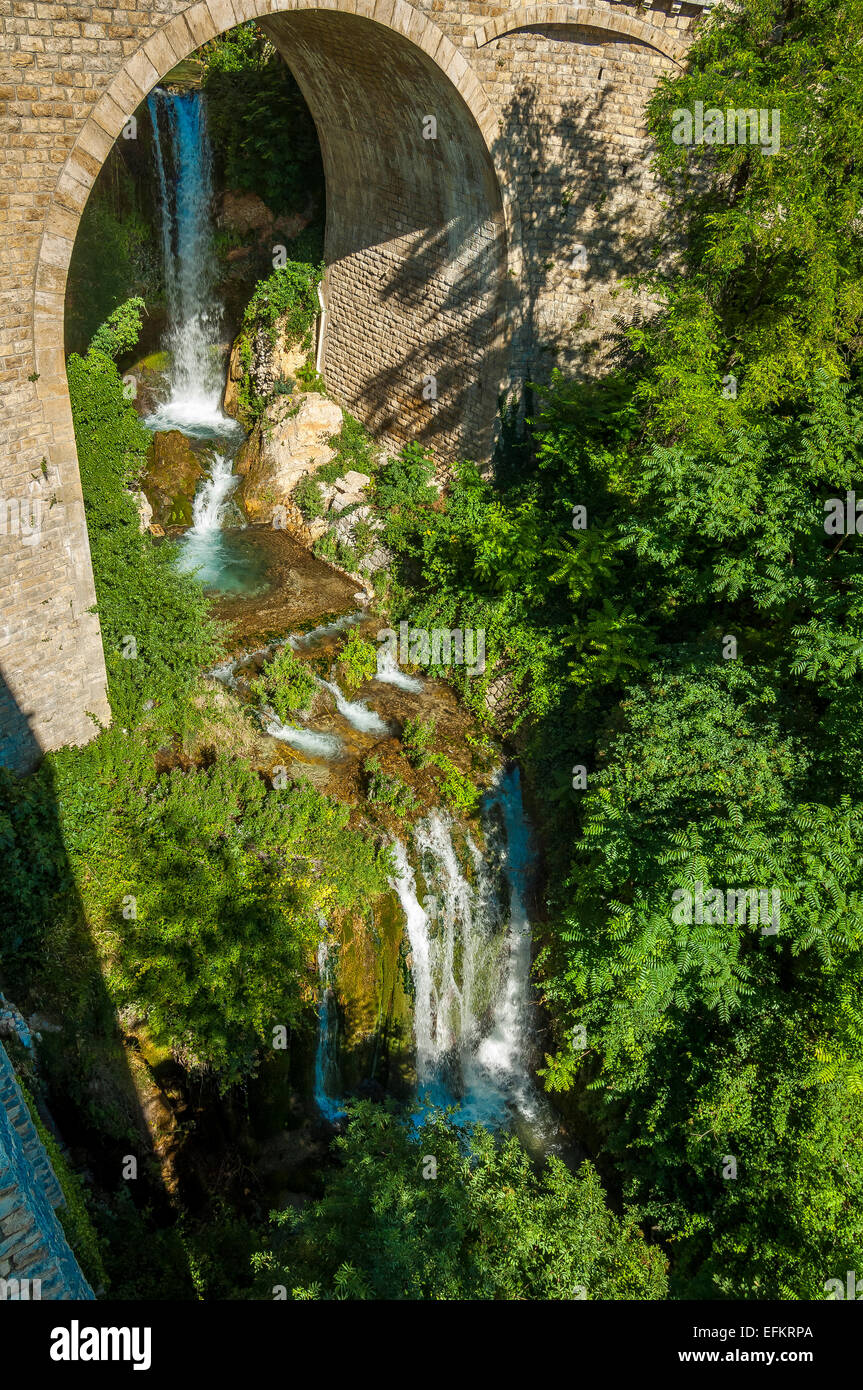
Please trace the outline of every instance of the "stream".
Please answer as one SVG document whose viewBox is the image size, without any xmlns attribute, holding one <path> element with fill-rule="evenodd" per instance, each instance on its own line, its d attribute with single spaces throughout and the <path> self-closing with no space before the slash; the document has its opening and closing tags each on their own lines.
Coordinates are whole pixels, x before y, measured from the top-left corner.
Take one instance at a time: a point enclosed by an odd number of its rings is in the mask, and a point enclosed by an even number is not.
<svg viewBox="0 0 863 1390">
<path fill-rule="evenodd" d="M 227 700 L 250 703 L 249 682 L 285 642 L 316 671 L 317 693 L 308 714 L 285 723 L 266 707 L 259 715 L 255 756 L 264 768 L 292 762 L 329 793 L 360 803 L 362 763 L 368 755 L 397 750 L 405 719 L 435 717 L 442 746 L 452 753 L 473 725 L 448 686 L 401 670 L 391 653 L 381 649 L 376 675 L 348 696 L 333 677 L 338 640 L 354 625 L 371 638 L 382 622 L 369 614 L 353 580 L 321 562 L 290 536 L 247 525 L 234 496 L 239 480 L 232 468 L 244 431 L 221 410 L 225 371 L 218 347 L 222 316 L 212 285 L 212 161 L 202 97 L 157 89 L 149 98 L 162 206 L 162 244 L 169 315 L 165 344 L 170 364 L 161 398 L 144 418 L 151 431 L 177 430 L 208 447 L 201 457 L 210 469 L 193 498 L 192 523 L 179 539 L 179 563 L 213 597 L 216 613 L 234 624 L 234 653 L 209 674 Z M 407 1085 L 420 1105 L 458 1106 L 458 1121 L 497 1128 L 515 1126 L 537 1146 L 549 1148 L 554 1125 L 531 1080 L 534 1003 L 530 984 L 531 928 L 528 911 L 533 853 L 518 771 L 500 758 L 483 800 L 479 828 L 472 828 L 438 806 L 391 834 L 395 871 L 391 880 L 394 952 L 405 967 L 413 1033 Z M 316 961 L 318 1023 L 310 1101 L 323 1122 L 339 1124 L 347 1096 L 357 1089 L 357 1075 L 346 1078 L 355 1012 L 345 981 L 346 961 L 360 958 L 358 944 L 339 940 L 324 921 Z M 383 1017 L 378 1017 L 363 1082 L 376 1082 L 381 1070 Z"/>
</svg>

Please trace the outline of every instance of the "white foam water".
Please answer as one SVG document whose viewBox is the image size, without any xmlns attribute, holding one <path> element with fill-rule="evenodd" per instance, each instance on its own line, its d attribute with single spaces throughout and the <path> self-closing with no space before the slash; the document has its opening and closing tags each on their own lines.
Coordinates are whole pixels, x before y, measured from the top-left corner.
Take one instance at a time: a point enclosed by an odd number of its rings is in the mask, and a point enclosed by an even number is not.
<svg viewBox="0 0 863 1390">
<path fill-rule="evenodd" d="M 344 746 L 341 739 L 336 736 L 298 727 L 283 724 L 271 710 L 265 710 L 263 724 L 265 732 L 271 736 L 290 745 L 300 752 L 315 758 L 331 760 L 340 756 Z"/>
<path fill-rule="evenodd" d="M 322 939 L 317 948 L 317 961 L 321 992 L 319 1008 L 318 1037 L 316 1051 L 314 1093 L 317 1106 L 326 1119 L 334 1124 L 345 1117 L 337 1099 L 340 1086 L 340 1076 L 338 1062 L 338 1018 L 335 996 L 331 983 L 331 975 L 328 944 Z"/>
<path fill-rule="evenodd" d="M 169 92 L 157 87 L 148 98 L 160 192 L 163 266 L 169 319 L 167 343 L 171 356 L 169 399 L 160 405 L 146 423 L 154 430 L 178 429 L 202 437 L 234 431 L 237 425 L 221 413 L 222 374 L 217 346 L 221 322 L 221 307 L 213 292 L 212 213 L 213 190 L 212 153 L 203 98 L 199 92 Z"/>
<path fill-rule="evenodd" d="M 524 900 L 530 856 L 529 829 L 522 807 L 518 770 L 499 775 L 486 808 L 499 807 L 506 840 L 504 866 L 507 912 L 501 917 L 495 883 L 485 859 L 469 835 L 464 838 L 470 861 L 470 879 L 461 866 L 454 843 L 455 824 L 447 813 L 436 810 L 414 827 L 414 850 L 429 892 L 419 902 L 416 873 L 404 842 L 394 843 L 396 874 L 392 884 L 405 914 L 415 998 L 414 1023 L 418 1093 L 435 1105 L 459 1104 L 459 1123 L 479 1123 L 495 1129 L 518 1117 L 532 1125 L 544 1119 L 543 1108 L 530 1079 L 528 1061 L 531 931 Z"/>
<path fill-rule="evenodd" d="M 361 732 L 384 735 L 390 732 L 390 726 L 377 712 L 371 709 L 363 701 L 350 701 L 345 697 L 336 683 L 319 679 L 319 684 L 333 695 L 339 714 L 354 728 Z"/>
<path fill-rule="evenodd" d="M 374 679 L 384 683 L 389 683 L 406 692 L 417 693 L 423 690 L 424 682 L 401 671 L 395 658 L 389 649 L 384 647 L 378 649 L 377 660 L 377 672 Z"/>
</svg>

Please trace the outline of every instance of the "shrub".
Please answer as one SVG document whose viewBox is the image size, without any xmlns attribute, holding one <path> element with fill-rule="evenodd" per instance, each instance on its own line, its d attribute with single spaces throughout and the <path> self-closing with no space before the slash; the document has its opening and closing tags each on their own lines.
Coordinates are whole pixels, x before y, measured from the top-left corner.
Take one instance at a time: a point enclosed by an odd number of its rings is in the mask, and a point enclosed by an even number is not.
<svg viewBox="0 0 863 1390">
<path fill-rule="evenodd" d="M 298 483 L 294 489 L 293 498 L 304 519 L 308 521 L 322 516 L 324 512 L 323 499 L 320 486 L 317 480 L 310 475 L 305 475 Z"/>
<path fill-rule="evenodd" d="M 416 768 L 424 768 L 431 762 L 430 751 L 434 741 L 436 730 L 436 720 L 432 717 L 427 720 L 417 719 L 406 719 L 402 734 L 402 741 L 405 752 L 412 766 Z"/>
<path fill-rule="evenodd" d="M 324 266 L 290 261 L 264 280 L 259 281 L 246 308 L 238 341 L 243 374 L 238 387 L 240 421 L 249 429 L 262 414 L 267 404 L 267 399 L 259 394 L 252 372 L 254 338 L 262 330 L 267 333 L 272 343 L 276 342 L 280 319 L 283 343 L 287 346 L 301 344 L 310 351 L 312 345 L 311 330 L 319 311 L 317 288 Z M 302 368 L 297 374 L 299 379 L 304 376 Z"/>
<path fill-rule="evenodd" d="M 280 720 L 284 723 L 292 713 L 305 711 L 309 708 L 317 688 L 313 673 L 295 654 L 287 644 L 268 662 L 260 676 L 250 683 L 250 689 L 262 702 L 270 705 Z"/>
<path fill-rule="evenodd" d="M 138 511 L 128 489 L 138 481 L 151 438 L 123 393 L 122 381 L 113 362 L 101 352 L 90 352 L 85 359 L 73 354 L 68 360 L 67 371 L 103 642 L 106 658 L 109 697 L 114 714 L 126 726 L 136 723 L 146 701 L 156 701 L 168 718 L 189 719 L 190 711 L 185 699 L 198 680 L 199 671 L 216 657 L 219 628 L 211 619 L 209 605 L 195 579 L 177 573 L 174 562 L 176 550 L 170 543 L 155 547 L 149 535 L 141 535 Z"/>
<path fill-rule="evenodd" d="M 353 691 L 373 677 L 377 669 L 377 650 L 373 643 L 361 637 L 356 629 L 352 629 L 340 653 L 339 660 L 339 672 L 341 680 Z"/>
<path fill-rule="evenodd" d="M 134 348 L 138 341 L 142 326 L 142 316 L 145 311 L 145 303 L 142 297 L 136 296 L 119 305 L 98 328 L 91 341 L 89 351 L 103 353 L 112 359 L 116 359 Z"/>
<path fill-rule="evenodd" d="M 366 796 L 370 802 L 388 807 L 399 815 L 408 815 L 418 808 L 419 803 L 411 787 L 395 774 L 387 774 L 382 771 L 380 760 L 375 756 L 370 756 L 365 761 L 363 767 L 367 777 Z"/>
<path fill-rule="evenodd" d="M 380 469 L 375 480 L 374 494 L 376 503 L 383 512 L 399 507 L 410 508 L 435 503 L 438 493 L 431 485 L 435 472 L 434 460 L 418 445 L 413 443 L 404 446 L 399 455 Z"/>
<path fill-rule="evenodd" d="M 471 816 L 477 813 L 479 802 L 479 792 L 469 777 L 461 773 L 455 765 L 445 754 L 438 753 L 428 756 L 427 763 L 440 769 L 445 774 L 439 782 L 439 790 L 445 802 L 454 813 L 464 816 Z"/>
<path fill-rule="evenodd" d="M 283 1236 L 278 1253 L 260 1254 L 255 1263 L 264 1276 L 261 1296 L 267 1297 L 275 1283 L 285 1284 L 294 1299 L 473 1300 L 657 1300 L 667 1297 L 666 1260 L 660 1248 L 647 1244 L 630 1207 L 618 1215 L 608 1207 L 596 1170 L 586 1161 L 573 1173 L 557 1156 L 538 1167 L 515 1136 L 498 1138 L 477 1127 L 469 1134 L 438 1111 L 418 1126 L 387 1107 L 365 1101 L 351 1105 L 348 1130 L 335 1141 L 341 1162 L 327 1172 L 323 1195 L 298 1213 L 292 1208 L 272 1218 Z M 422 1180 L 429 1158 L 436 1160 L 436 1181 Z"/>
</svg>

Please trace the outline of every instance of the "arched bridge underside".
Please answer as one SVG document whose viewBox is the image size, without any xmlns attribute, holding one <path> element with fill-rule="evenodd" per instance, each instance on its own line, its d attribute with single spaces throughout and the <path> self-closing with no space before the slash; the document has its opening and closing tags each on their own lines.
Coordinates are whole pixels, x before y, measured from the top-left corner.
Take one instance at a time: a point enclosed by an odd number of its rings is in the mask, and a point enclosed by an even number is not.
<svg viewBox="0 0 863 1390">
<path fill-rule="evenodd" d="M 107 714 L 104 665 L 63 357 L 65 278 L 81 215 L 97 175 L 129 116 L 164 75 L 207 40 L 247 19 L 258 18 L 292 70 L 317 123 L 327 181 L 325 377 L 336 398 L 391 442 L 419 437 L 442 455 L 488 456 L 500 390 L 546 375 L 554 364 L 577 370 L 602 360 L 603 341 L 617 318 L 638 306 L 615 288 L 648 251 L 657 216 L 644 129 L 644 104 L 662 74 L 678 69 L 704 2 L 524 4 L 522 0 L 321 0 L 316 5 L 295 0 L 127 0 L 127 4 L 17 2 L 0 13 L 4 34 L 0 81 L 6 161 L 0 177 L 0 220 L 4 252 L 0 300 L 0 764 L 26 769 L 47 749 L 88 739 Z M 38 539 L 14 523 L 35 493 L 44 504 Z M 436 399 L 422 391 L 428 376 L 436 379 Z"/>
</svg>

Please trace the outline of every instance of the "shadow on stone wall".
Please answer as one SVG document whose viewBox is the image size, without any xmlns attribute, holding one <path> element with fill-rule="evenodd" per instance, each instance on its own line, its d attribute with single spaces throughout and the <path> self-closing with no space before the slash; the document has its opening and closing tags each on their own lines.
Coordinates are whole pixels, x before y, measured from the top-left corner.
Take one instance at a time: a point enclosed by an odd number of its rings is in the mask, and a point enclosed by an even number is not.
<svg viewBox="0 0 863 1390">
<path fill-rule="evenodd" d="M 489 457 L 492 445 L 492 430 L 499 386 L 506 372 L 503 258 L 503 232 L 493 221 L 459 227 L 456 239 L 452 225 L 416 232 L 408 255 L 379 287 L 380 302 L 423 321 L 423 345 L 402 352 L 398 360 L 368 375 L 367 396 L 370 406 L 365 420 L 374 434 L 413 440 L 433 448 L 441 438 L 461 440 L 463 456 Z M 423 389 L 429 375 L 434 375 L 435 400 L 424 400 Z M 451 248 L 455 239 L 461 249 L 454 257 Z"/>
<path fill-rule="evenodd" d="M 513 336 L 512 358 L 516 382 L 548 381 L 553 365 L 579 376 L 618 364 L 628 353 L 621 331 L 639 315 L 651 312 L 647 299 L 637 301 L 621 282 L 655 267 L 659 231 L 645 206 L 645 151 L 610 141 L 607 132 L 615 120 L 620 94 L 613 80 L 585 94 L 585 100 L 564 102 L 552 125 L 533 88 L 521 86 L 505 109 L 494 152 L 497 165 L 518 206 L 523 270 Z"/>
<path fill-rule="evenodd" d="M 29 1052 L 16 1044 L 12 1054 L 26 1084 L 38 1100 L 43 1119 L 68 1148 L 73 1169 L 83 1173 L 91 1194 L 118 1231 L 113 1263 L 122 1280 L 119 1295 L 114 1277 L 109 1296 L 123 1296 L 122 1283 L 133 1289 L 147 1283 L 135 1263 L 152 1264 L 153 1256 L 146 1249 L 152 1229 L 169 1228 L 175 1219 L 141 1103 L 147 1089 L 135 1084 L 134 1067 L 155 1089 L 143 1059 L 128 1052 L 102 975 L 102 966 L 66 850 L 52 759 L 47 757 L 36 771 L 22 777 L 0 767 L 0 848 L 4 870 L 0 876 L 0 989 L 27 1020 L 34 1041 Z M 0 681 L 0 707 L 16 732 L 19 747 L 32 765 L 42 757 L 25 713 L 17 707 L 5 682 Z M 152 1297 L 195 1297 L 187 1266 L 164 1271 L 168 1292 L 150 1292 Z M 137 1159 L 138 1181 L 123 1179 L 124 1162 L 129 1154 Z M 83 1262 L 84 1271 L 98 1291 L 99 1276 Z M 135 1213 L 148 1207 L 146 1224 Z"/>
<path fill-rule="evenodd" d="M 30 771 L 36 767 L 42 755 L 42 750 L 36 737 L 32 730 L 30 718 L 20 708 L 4 678 L 3 667 L 0 663 L 0 767 L 6 766 L 21 771 Z"/>
<path fill-rule="evenodd" d="M 578 377 L 621 365 L 630 354 L 623 332 L 636 318 L 651 314 L 650 299 L 631 290 L 623 282 L 656 266 L 659 240 L 650 218 L 644 215 L 644 163 L 635 151 L 629 156 L 605 134 L 620 95 L 611 81 L 581 102 L 569 101 L 552 127 L 533 87 L 521 87 L 505 109 L 494 151 L 498 173 L 515 201 L 517 247 L 523 268 L 520 280 L 504 276 L 495 297 L 488 294 L 502 259 L 494 225 L 459 227 L 460 256 L 452 257 L 453 228 L 431 228 L 415 235 L 410 252 L 379 288 L 381 302 L 424 317 L 427 334 L 423 348 L 410 351 L 369 378 L 369 400 L 379 402 L 368 421 L 375 432 L 392 434 L 399 423 L 420 443 L 433 443 L 436 436 L 458 434 L 461 423 L 487 416 L 493 380 L 522 398 L 531 383 L 547 383 L 554 367 Z M 423 403 L 420 387 L 429 362 L 443 362 L 435 405 Z M 490 437 L 473 453 L 488 459 L 494 442 Z M 404 382 L 416 382 L 415 396 L 404 399 Z M 471 322 L 471 334 L 460 337 L 457 325 Z"/>
</svg>

